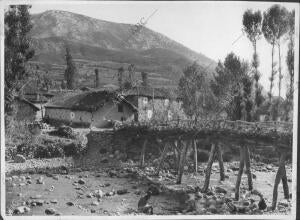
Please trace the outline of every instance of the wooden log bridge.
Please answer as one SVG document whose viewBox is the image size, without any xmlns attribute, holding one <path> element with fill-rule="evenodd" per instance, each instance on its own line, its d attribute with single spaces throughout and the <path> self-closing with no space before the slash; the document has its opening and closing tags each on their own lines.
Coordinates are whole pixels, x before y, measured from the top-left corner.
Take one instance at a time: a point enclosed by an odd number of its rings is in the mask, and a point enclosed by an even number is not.
<svg viewBox="0 0 300 220">
<path fill-rule="evenodd" d="M 274 146 L 281 154 L 279 165 L 274 184 L 273 195 L 272 209 L 276 208 L 278 192 L 278 186 L 281 180 L 283 185 L 285 199 L 289 199 L 289 192 L 285 167 L 286 153 L 292 151 L 292 123 L 280 122 L 256 122 L 234 121 L 221 120 L 201 121 L 196 122 L 188 120 L 184 120 L 180 121 L 176 120 L 167 122 L 163 124 L 151 123 L 152 122 L 142 123 L 121 124 L 114 128 L 116 133 L 125 133 L 127 137 L 138 137 L 143 140 L 140 163 L 142 168 L 144 165 L 144 161 L 147 144 L 150 140 L 156 140 L 156 143 L 162 148 L 158 164 L 156 170 L 156 175 L 159 175 L 160 170 L 168 152 L 173 150 L 175 156 L 177 175 L 176 183 L 181 184 L 187 153 L 190 148 L 193 149 L 194 157 L 194 170 L 197 174 L 197 142 L 208 142 L 212 145 L 205 173 L 205 181 L 201 191 L 206 192 L 209 187 L 210 178 L 213 161 L 216 157 L 219 163 L 221 181 L 225 179 L 224 167 L 222 154 L 221 145 L 227 143 L 236 145 L 240 147 L 240 158 L 239 169 L 236 181 L 235 192 L 235 199 L 239 200 L 239 190 L 244 167 L 246 168 L 246 172 L 248 179 L 248 187 L 249 191 L 253 191 L 253 185 L 250 160 L 250 155 L 249 148 L 261 146 Z"/>
</svg>

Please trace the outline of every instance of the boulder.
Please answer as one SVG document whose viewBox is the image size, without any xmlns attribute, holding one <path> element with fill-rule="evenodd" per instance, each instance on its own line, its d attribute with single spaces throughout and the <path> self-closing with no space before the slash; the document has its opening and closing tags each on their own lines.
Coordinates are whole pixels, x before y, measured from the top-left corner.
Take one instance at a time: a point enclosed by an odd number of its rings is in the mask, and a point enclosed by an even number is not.
<svg viewBox="0 0 300 220">
<path fill-rule="evenodd" d="M 45 211 L 46 214 L 49 215 L 54 215 L 56 212 L 57 211 L 53 208 L 47 208 Z"/>
<path fill-rule="evenodd" d="M 227 192 L 227 190 L 221 187 L 217 186 L 215 188 L 215 192 L 218 193 L 222 193 L 226 194 Z"/>
<path fill-rule="evenodd" d="M 120 189 L 122 190 L 117 190 L 117 194 L 120 195 L 122 195 L 128 193 L 128 190 L 126 189 Z"/>
<path fill-rule="evenodd" d="M 26 206 L 21 206 L 17 207 L 16 209 L 14 209 L 13 213 L 16 214 L 23 214 L 30 211 L 30 208 Z"/>
<path fill-rule="evenodd" d="M 14 161 L 16 163 L 23 163 L 27 160 L 26 159 L 23 155 L 19 154 L 17 154 L 16 156 L 15 154 Z"/>
</svg>

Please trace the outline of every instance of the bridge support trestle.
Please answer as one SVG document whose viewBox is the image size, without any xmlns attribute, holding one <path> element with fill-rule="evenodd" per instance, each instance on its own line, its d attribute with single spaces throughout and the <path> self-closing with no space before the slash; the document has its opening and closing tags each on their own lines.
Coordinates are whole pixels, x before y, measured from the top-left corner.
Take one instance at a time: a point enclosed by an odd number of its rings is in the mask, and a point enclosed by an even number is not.
<svg viewBox="0 0 300 220">
<path fill-rule="evenodd" d="M 143 144 L 141 154 L 140 163 L 140 167 L 144 167 L 145 162 L 145 158 L 146 144 L 147 146 L 148 139 L 145 139 Z"/>
<path fill-rule="evenodd" d="M 184 171 L 184 167 L 186 159 L 186 155 L 189 147 L 191 145 L 191 141 L 185 141 L 183 142 L 182 143 L 183 147 L 182 148 L 180 154 L 178 170 L 178 172 L 176 184 L 181 184 L 183 172 Z"/>
<path fill-rule="evenodd" d="M 276 209 L 278 193 L 278 186 L 280 182 L 281 179 L 282 181 L 285 199 L 289 199 L 289 190 L 287 182 L 286 170 L 285 167 L 286 153 L 287 152 L 283 151 L 281 153 L 278 170 L 276 174 L 274 186 L 273 191 L 273 193 L 272 210 L 274 210 Z"/>
</svg>

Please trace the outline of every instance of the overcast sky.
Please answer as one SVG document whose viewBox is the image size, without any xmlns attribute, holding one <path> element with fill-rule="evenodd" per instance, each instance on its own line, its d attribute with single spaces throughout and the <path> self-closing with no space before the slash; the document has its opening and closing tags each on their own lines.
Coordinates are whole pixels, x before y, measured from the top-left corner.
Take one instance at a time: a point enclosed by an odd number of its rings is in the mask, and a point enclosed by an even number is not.
<svg viewBox="0 0 300 220">
<path fill-rule="evenodd" d="M 77 13 L 104 20 L 122 23 L 128 23 L 135 24 L 139 22 L 142 17 L 146 18 L 152 14 L 156 9 L 157 11 L 149 20 L 146 26 L 155 31 L 159 32 L 197 52 L 199 52 L 217 61 L 222 60 L 232 51 L 243 59 L 251 61 L 253 50 L 251 43 L 244 35 L 237 41 L 242 33 L 242 17 L 245 10 L 249 9 L 264 11 L 275 3 L 263 2 L 258 2 L 95 2 L 73 2 L 69 4 L 57 2 L 56 4 L 50 3 L 49 4 L 36 2 L 32 4 L 31 13 L 39 13 L 48 10 L 63 10 Z M 262 36 L 257 46 L 260 61 L 260 65 L 259 69 L 262 75 L 260 81 L 267 91 L 269 90 L 269 77 L 271 73 L 271 47 Z M 287 73 L 285 59 L 287 48 L 287 42 L 283 41 L 282 52 L 282 65 L 284 77 L 282 89 L 284 94 L 286 89 Z M 296 14 L 298 10 L 298 4 L 294 3 L 281 3 L 289 10 L 296 9 Z M 276 77 L 275 85 L 273 95 L 278 95 L 278 77 Z M 275 59 L 278 60 L 278 54 L 276 49 Z M 235 40 L 236 43 L 232 44 Z"/>
</svg>

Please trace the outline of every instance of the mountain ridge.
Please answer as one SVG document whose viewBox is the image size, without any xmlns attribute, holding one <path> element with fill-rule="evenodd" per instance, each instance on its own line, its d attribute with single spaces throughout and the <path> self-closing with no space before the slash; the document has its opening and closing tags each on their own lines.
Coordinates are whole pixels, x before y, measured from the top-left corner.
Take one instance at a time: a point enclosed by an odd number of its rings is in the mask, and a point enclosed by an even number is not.
<svg viewBox="0 0 300 220">
<path fill-rule="evenodd" d="M 124 63 L 130 64 L 131 63 L 135 64 L 139 70 L 150 71 L 160 73 L 163 77 L 172 78 L 177 82 L 180 77 L 184 68 L 196 60 L 203 67 L 209 66 L 208 70 L 213 73 L 216 62 L 202 54 L 198 53 L 160 33 L 154 31 L 144 26 L 140 32 L 132 35 L 133 24 L 119 23 L 97 19 L 84 15 L 66 11 L 54 10 L 49 10 L 31 16 L 33 27 L 30 33 L 34 46 L 36 52 L 33 61 L 37 61 L 45 63 L 64 64 L 65 46 L 69 45 L 73 58 L 100 62 L 112 61 L 121 65 Z"/>
</svg>

